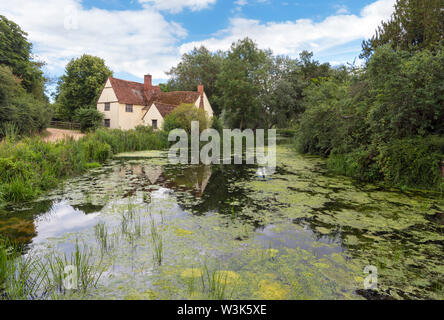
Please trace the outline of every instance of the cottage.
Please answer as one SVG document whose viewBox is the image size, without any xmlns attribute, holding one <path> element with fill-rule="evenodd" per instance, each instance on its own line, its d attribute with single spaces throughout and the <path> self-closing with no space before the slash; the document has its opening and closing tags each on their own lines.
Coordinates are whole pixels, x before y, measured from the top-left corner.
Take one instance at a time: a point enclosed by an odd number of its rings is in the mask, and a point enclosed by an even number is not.
<svg viewBox="0 0 444 320">
<path fill-rule="evenodd" d="M 144 84 L 140 83 L 113 78 L 108 79 L 97 103 L 97 109 L 104 114 L 104 125 L 110 128 L 126 130 L 133 129 L 140 125 L 152 126 L 156 130 L 162 128 L 165 116 L 170 113 L 181 104 L 193 104 L 198 108 L 205 110 L 211 119 L 213 116 L 213 111 L 210 103 L 204 91 L 204 85 L 199 85 L 196 92 L 192 91 L 161 92 L 160 86 L 152 86 L 152 76 L 147 74 L 144 78 Z"/>
</svg>

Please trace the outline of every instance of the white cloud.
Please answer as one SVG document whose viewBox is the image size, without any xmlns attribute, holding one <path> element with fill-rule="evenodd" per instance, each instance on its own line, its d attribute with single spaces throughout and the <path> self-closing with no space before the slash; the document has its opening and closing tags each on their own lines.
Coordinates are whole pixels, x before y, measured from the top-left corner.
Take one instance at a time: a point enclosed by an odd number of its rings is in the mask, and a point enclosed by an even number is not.
<svg viewBox="0 0 444 320">
<path fill-rule="evenodd" d="M 348 14 L 349 12 L 348 7 L 345 5 L 335 5 L 336 13 L 337 14 L 341 15 L 342 14 Z"/>
<path fill-rule="evenodd" d="M 139 2 L 143 4 L 147 4 L 151 5 L 160 10 L 164 10 L 172 13 L 176 13 L 181 12 L 184 8 L 188 8 L 193 11 L 196 11 L 208 8 L 211 5 L 216 3 L 216 0 L 139 0 Z"/>
<path fill-rule="evenodd" d="M 271 48 L 275 54 L 283 54 L 295 57 L 303 50 L 311 50 L 317 53 L 323 53 L 350 42 L 371 37 L 382 20 L 388 19 L 393 11 L 395 0 L 379 0 L 362 9 L 359 15 L 343 14 L 330 16 L 319 22 L 315 22 L 308 19 L 303 19 L 294 21 L 262 23 L 257 20 L 238 18 L 231 19 L 229 27 L 215 34 L 210 38 L 202 41 L 186 43 L 181 46 L 181 53 L 189 52 L 195 46 L 204 45 L 211 50 L 227 50 L 232 43 L 242 38 L 249 37 L 256 41 L 261 48 Z"/>
<path fill-rule="evenodd" d="M 246 0 L 238 0 L 234 2 L 236 5 L 240 6 L 244 6 L 248 4 L 248 1 Z"/>
<path fill-rule="evenodd" d="M 86 53 L 102 57 L 114 72 L 124 72 L 140 77 L 149 72 L 156 78 L 165 78 L 164 72 L 177 62 L 180 56 L 177 49 L 178 41 L 186 36 L 187 32 L 179 25 L 173 22 L 168 22 L 156 9 L 148 7 L 138 11 L 110 11 L 98 9 L 84 9 L 79 0 L 14 0 L 13 4 L 8 0 L 0 0 L 0 12 L 8 18 L 20 25 L 29 35 L 28 39 L 35 44 L 34 50 L 40 58 L 48 63 L 48 70 L 52 73 L 59 73 L 70 59 Z"/>
</svg>

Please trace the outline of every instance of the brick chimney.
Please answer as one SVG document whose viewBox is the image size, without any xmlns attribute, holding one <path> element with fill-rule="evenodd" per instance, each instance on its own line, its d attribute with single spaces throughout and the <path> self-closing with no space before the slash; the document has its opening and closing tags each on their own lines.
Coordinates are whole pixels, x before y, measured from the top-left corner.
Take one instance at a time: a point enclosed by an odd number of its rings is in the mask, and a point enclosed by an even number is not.
<svg viewBox="0 0 444 320">
<path fill-rule="evenodd" d="M 148 75 L 150 74 L 144 76 L 144 86 L 145 90 L 150 90 L 152 87 L 152 75 Z"/>
<path fill-rule="evenodd" d="M 202 96 L 204 92 L 204 85 L 198 85 L 198 90 L 197 88 L 198 94 L 199 92 Z"/>
</svg>

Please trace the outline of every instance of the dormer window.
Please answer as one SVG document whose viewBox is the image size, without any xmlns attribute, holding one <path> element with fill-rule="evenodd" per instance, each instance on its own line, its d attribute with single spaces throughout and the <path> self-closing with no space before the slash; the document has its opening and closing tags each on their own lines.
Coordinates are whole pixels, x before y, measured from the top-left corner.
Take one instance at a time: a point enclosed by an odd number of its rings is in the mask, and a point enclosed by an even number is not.
<svg viewBox="0 0 444 320">
<path fill-rule="evenodd" d="M 133 111 L 133 105 L 131 104 L 126 104 L 126 112 L 128 113 L 132 113 Z"/>
<path fill-rule="evenodd" d="M 107 111 L 110 111 L 110 103 L 105 103 L 105 109 L 103 110 Z"/>
</svg>

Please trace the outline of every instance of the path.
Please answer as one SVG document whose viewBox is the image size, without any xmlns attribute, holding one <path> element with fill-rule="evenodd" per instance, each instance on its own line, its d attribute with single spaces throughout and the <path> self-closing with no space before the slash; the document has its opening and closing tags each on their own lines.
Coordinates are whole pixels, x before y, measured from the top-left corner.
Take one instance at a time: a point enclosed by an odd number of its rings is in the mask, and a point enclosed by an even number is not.
<svg viewBox="0 0 444 320">
<path fill-rule="evenodd" d="M 76 140 L 78 140 L 85 135 L 81 133 L 82 132 L 72 130 L 58 129 L 53 128 L 49 128 L 45 131 L 47 131 L 48 135 L 43 138 L 45 142 L 54 142 L 68 138 L 72 137 Z"/>
</svg>

